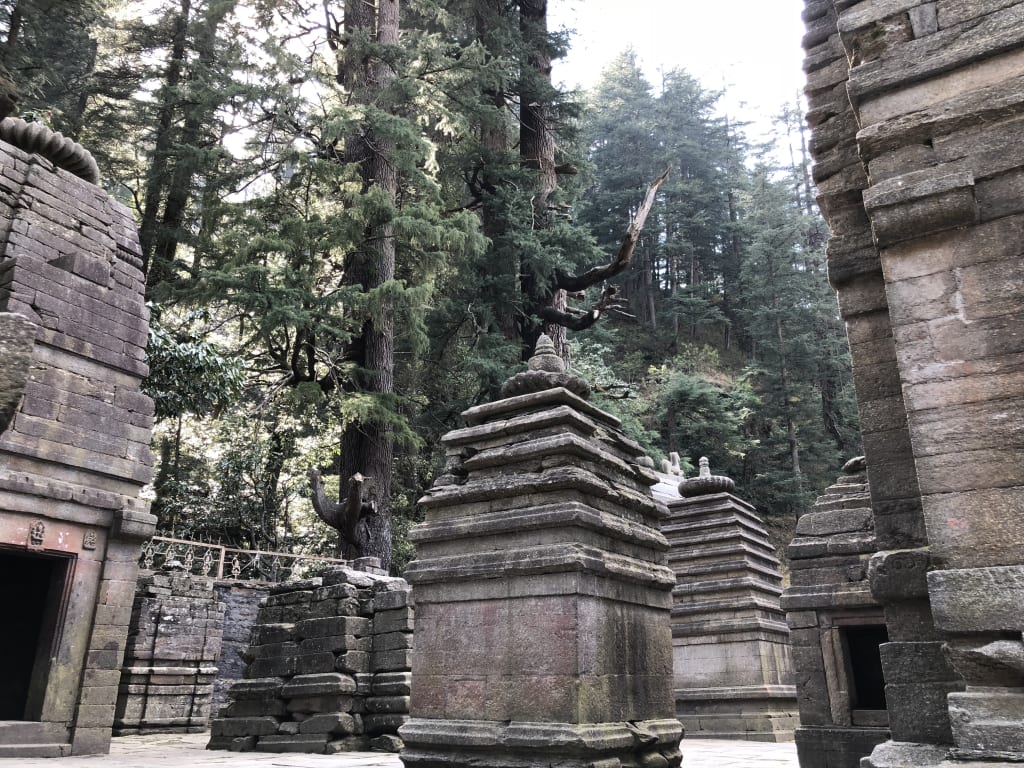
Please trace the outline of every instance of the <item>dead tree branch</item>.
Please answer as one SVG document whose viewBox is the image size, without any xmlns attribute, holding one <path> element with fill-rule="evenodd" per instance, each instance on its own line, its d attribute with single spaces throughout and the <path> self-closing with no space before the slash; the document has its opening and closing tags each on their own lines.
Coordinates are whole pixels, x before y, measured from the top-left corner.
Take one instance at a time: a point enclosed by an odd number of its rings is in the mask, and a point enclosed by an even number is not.
<svg viewBox="0 0 1024 768">
<path fill-rule="evenodd" d="M 624 271 L 631 265 L 631 260 L 647 218 L 652 208 L 657 192 L 668 176 L 671 169 L 669 168 L 650 185 L 643 201 L 625 235 L 616 257 L 607 264 L 591 269 L 580 275 L 568 275 L 560 272 L 556 278 L 556 287 L 571 292 L 579 291 L 595 285 Z"/>
</svg>

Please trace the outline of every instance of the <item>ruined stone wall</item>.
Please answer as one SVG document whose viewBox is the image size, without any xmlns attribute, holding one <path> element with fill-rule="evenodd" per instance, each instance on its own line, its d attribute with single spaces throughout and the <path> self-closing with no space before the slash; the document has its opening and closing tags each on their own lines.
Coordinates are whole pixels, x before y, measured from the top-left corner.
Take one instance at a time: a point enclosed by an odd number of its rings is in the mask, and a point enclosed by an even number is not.
<svg viewBox="0 0 1024 768">
<path fill-rule="evenodd" d="M 153 461 L 149 449 L 153 406 L 138 388 L 147 371 L 144 361 L 148 314 L 144 305 L 140 253 L 131 213 L 99 188 L 53 166 L 49 161 L 0 141 L 0 313 L 22 330 L 22 356 L 5 357 L 1 399 L 6 403 L 0 438 L 0 563 L 4 570 L 2 601 L 8 618 L 37 634 L 38 653 L 32 655 L 17 643 L 22 633 L 8 633 L 0 656 L 8 667 L 0 697 L 9 711 L 0 730 L 0 756 L 80 754 L 107 751 L 135 585 L 139 543 L 153 532 L 155 520 L 137 493 L 151 479 Z M 9 684 L 17 670 L 27 670 L 26 691 L 15 691 Z"/>
<path fill-rule="evenodd" d="M 335 566 L 321 577 L 273 586 L 260 608 L 246 655 L 245 679 L 237 681 L 228 689 L 229 702 L 212 722 L 209 748 L 242 751 L 332 753 L 373 748 L 398 750 L 397 730 L 408 718 L 413 617 L 409 588 L 404 580 Z"/>
<path fill-rule="evenodd" d="M 1020 426 L 1024 421 L 1024 389 L 1021 290 L 1024 286 L 1021 234 L 1024 219 L 1024 3 L 1013 0 L 808 0 L 805 10 L 809 113 L 821 206 L 830 224 L 829 271 L 849 332 L 863 425 L 875 528 L 881 549 L 868 568 L 871 591 L 884 607 L 890 641 L 881 648 L 893 742 L 875 749 L 871 766 L 913 760 L 916 766 L 940 762 L 952 746 L 954 756 L 989 758 L 1024 753 L 1024 676 L 1012 659 L 1024 655 L 1019 617 L 1024 613 L 1024 524 L 1024 466 Z"/>
<path fill-rule="evenodd" d="M 214 679 L 221 650 L 221 639 L 225 607 L 217 600 L 210 579 L 190 575 L 182 571 L 142 573 L 138 581 L 122 670 L 114 724 L 114 735 L 131 735 L 174 732 L 189 733 L 201 732 L 207 730 Z"/>
</svg>

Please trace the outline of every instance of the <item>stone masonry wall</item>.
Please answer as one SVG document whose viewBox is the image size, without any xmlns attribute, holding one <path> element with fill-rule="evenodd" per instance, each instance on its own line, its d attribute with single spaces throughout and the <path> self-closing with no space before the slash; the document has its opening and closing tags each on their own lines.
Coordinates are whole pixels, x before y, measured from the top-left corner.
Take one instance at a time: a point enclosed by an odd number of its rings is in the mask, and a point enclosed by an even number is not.
<svg viewBox="0 0 1024 768">
<path fill-rule="evenodd" d="M 1022 316 L 1024 203 L 1024 3 L 1013 0 L 807 0 L 805 14 L 809 105 L 820 202 L 830 225 L 829 272 L 848 326 L 863 424 L 874 521 L 881 551 L 871 559 L 868 574 L 872 593 L 884 607 L 890 642 L 881 647 L 892 741 L 878 747 L 865 765 L 938 764 L 947 757 L 1017 760 L 1024 752 L 1024 677 L 1020 670 L 1024 605 L 1024 452 L 1019 429 L 1024 420 L 1024 393 Z"/>
<path fill-rule="evenodd" d="M 0 728 L 0 756 L 81 754 L 107 751 L 136 579 L 139 543 L 152 534 L 155 519 L 137 493 L 151 479 L 153 460 L 149 450 L 153 405 L 138 387 L 147 370 L 144 360 L 148 315 L 144 302 L 140 250 L 131 213 L 99 188 L 53 166 L 49 161 L 0 141 L 0 311 L 7 329 L 13 319 L 22 336 L 21 355 L 5 356 L 0 444 L 0 556 L 52 568 L 38 657 L 5 662 L 30 667 L 32 680 L 22 721 L 7 721 Z M 5 593 L 3 602 L 8 609 L 15 601 Z"/>
<path fill-rule="evenodd" d="M 331 753 L 375 748 L 395 751 L 402 745 L 396 731 L 408 718 L 413 617 L 408 583 L 400 579 L 337 567 L 328 569 L 322 577 L 273 586 L 259 612 L 247 658 L 246 679 L 237 682 L 228 690 L 229 703 L 212 723 L 209 748 L 242 751 Z"/>
<path fill-rule="evenodd" d="M 114 735 L 180 732 L 201 732 L 207 729 L 214 678 L 220 653 L 224 606 L 216 600 L 211 580 L 178 571 L 142 573 L 138 581 L 122 672 L 114 724 Z"/>
</svg>

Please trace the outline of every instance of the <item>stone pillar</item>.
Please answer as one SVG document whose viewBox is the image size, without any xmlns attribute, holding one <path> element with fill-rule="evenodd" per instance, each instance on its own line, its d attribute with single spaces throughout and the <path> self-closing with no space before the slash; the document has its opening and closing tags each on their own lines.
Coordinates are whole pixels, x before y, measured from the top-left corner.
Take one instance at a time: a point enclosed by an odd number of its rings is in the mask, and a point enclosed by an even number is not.
<svg viewBox="0 0 1024 768">
<path fill-rule="evenodd" d="M 217 600 L 210 580 L 180 570 L 144 574 L 139 577 L 122 669 L 114 723 L 114 735 L 130 735 L 160 733 L 197 733 L 207 730 L 214 679 L 221 650 L 224 605 Z"/>
<path fill-rule="evenodd" d="M 413 655 L 412 719 L 399 731 L 407 747 L 401 756 L 406 766 L 497 766 L 557 764 L 564 766 L 679 766 L 680 725 L 673 715 L 670 610 L 674 576 L 666 564 L 667 543 L 656 527 L 667 511 L 649 494 L 658 477 L 638 463 L 643 450 L 619 431 L 617 419 L 587 403 L 588 385 L 567 373 L 547 337 L 542 337 L 528 371 L 505 382 L 502 399 L 464 412 L 468 427 L 444 436 L 450 466 L 421 503 L 427 519 L 414 532 L 418 555 L 407 570 L 416 604 L 416 640 Z"/>
<path fill-rule="evenodd" d="M 670 517 L 661 528 L 671 544 L 669 562 L 676 574 L 672 620 L 676 712 L 689 737 L 723 738 L 778 742 L 792 740 L 798 721 L 788 630 L 779 602 L 783 587 L 779 564 L 763 524 L 752 506 L 732 494 L 736 484 L 728 478 L 710 475 L 706 459 L 701 459 L 701 477 L 687 480 L 677 474 L 672 496 L 658 494 L 667 483 L 656 485 L 654 494 L 669 507 Z"/>
<path fill-rule="evenodd" d="M 338 566 L 329 569 L 320 577 L 272 586 L 259 612 L 247 653 L 246 679 L 235 682 L 228 690 L 229 703 L 212 723 L 208 748 L 238 751 L 330 753 L 376 749 L 394 751 L 401 747 L 396 732 L 408 718 L 410 682 L 409 670 L 413 620 L 408 584 L 402 579 Z M 380 572 L 378 558 L 366 567 Z"/>
<path fill-rule="evenodd" d="M 138 491 L 152 479 L 151 431 L 154 404 L 139 389 L 147 370 L 144 351 L 148 319 L 139 246 L 132 213 L 94 184 L 99 175 L 89 153 L 44 129 L 7 118 L 0 122 L 0 421 L 0 598 L 7 620 L 20 628 L 0 641 L 0 661 L 4 682 L 0 690 L 0 758 L 102 753 L 108 750 L 142 541 L 152 535 L 156 522 Z M 60 163 L 86 178 L 67 172 Z"/>
</svg>

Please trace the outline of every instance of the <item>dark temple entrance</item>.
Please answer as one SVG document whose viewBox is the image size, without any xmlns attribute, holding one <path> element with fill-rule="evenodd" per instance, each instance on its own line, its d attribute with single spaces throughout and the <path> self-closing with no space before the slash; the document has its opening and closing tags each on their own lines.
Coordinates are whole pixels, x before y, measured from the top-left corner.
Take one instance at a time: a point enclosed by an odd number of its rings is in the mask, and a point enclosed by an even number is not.
<svg viewBox="0 0 1024 768">
<path fill-rule="evenodd" d="M 4 622 L 0 636 L 0 672 L 3 676 L 3 683 L 0 687 L 0 720 L 40 720 L 50 656 L 56 640 L 55 635 L 71 558 L 47 557 L 0 549 L 0 602 L 4 615 Z"/>
</svg>

